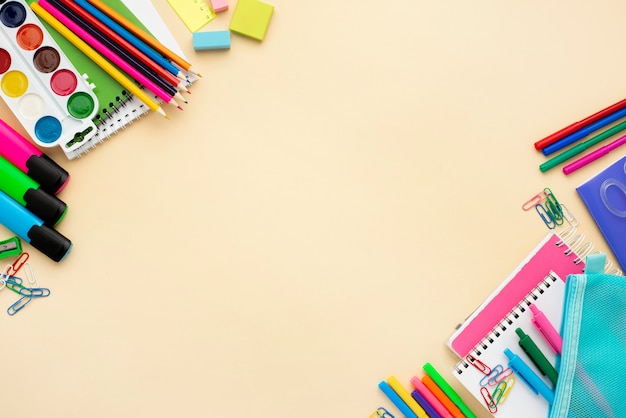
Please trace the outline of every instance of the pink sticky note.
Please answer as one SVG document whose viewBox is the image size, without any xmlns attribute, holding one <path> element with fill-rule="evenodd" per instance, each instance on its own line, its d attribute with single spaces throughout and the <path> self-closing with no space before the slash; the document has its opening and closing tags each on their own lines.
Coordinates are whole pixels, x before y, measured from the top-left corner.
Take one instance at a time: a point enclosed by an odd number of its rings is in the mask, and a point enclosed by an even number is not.
<svg viewBox="0 0 626 418">
<path fill-rule="evenodd" d="M 228 0 L 211 0 L 212 7 L 214 12 L 217 13 L 222 12 L 228 10 Z"/>
</svg>

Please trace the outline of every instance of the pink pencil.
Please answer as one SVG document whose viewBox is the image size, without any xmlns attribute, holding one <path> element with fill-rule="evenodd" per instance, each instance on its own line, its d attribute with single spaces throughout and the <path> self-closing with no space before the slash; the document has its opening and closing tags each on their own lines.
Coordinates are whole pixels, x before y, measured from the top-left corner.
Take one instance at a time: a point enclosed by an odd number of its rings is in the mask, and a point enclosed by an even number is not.
<svg viewBox="0 0 626 418">
<path fill-rule="evenodd" d="M 174 105 L 182 110 L 178 104 L 169 94 L 143 75 L 133 67 L 96 39 L 71 20 L 57 9 L 52 6 L 47 0 L 38 0 L 40 6 L 52 15 L 70 30 L 80 37 L 113 63 L 151 91 L 166 103 Z"/>
<path fill-rule="evenodd" d="M 606 155 L 613 150 L 621 146 L 622 145 L 626 144 L 626 134 L 616 140 L 586 155 L 570 164 L 562 168 L 563 172 L 567 175 L 585 166 Z"/>
</svg>

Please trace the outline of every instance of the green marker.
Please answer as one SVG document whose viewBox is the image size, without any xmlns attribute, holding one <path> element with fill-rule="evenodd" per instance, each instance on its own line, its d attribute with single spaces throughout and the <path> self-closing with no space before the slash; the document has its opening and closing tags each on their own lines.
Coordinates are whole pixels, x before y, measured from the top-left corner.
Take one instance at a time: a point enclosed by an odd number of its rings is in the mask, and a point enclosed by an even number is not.
<svg viewBox="0 0 626 418">
<path fill-rule="evenodd" d="M 67 205 L 55 196 L 48 193 L 41 189 L 38 183 L 6 159 L 0 156 L 0 190 L 10 197 L 44 222 L 45 225 L 53 226 L 59 223 L 64 216 L 67 210 Z"/>
<path fill-rule="evenodd" d="M 477 418 L 475 414 L 468 407 L 457 393 L 445 380 L 433 366 L 429 363 L 424 363 L 423 369 L 426 373 L 439 387 L 446 395 L 459 409 L 464 414 L 466 418 Z"/>
<path fill-rule="evenodd" d="M 519 338 L 519 344 L 523 351 L 526 353 L 533 363 L 543 375 L 547 376 L 550 381 L 556 386 L 558 375 L 556 370 L 545 356 L 540 350 L 530 336 L 524 333 L 524 331 L 520 328 L 516 328 L 515 332 L 516 332 Z"/>
<path fill-rule="evenodd" d="M 606 139 L 626 129 L 626 120 L 605 131 L 583 142 L 548 160 L 539 166 L 541 172 L 545 172 L 554 167 L 583 152 L 589 148 Z"/>
</svg>

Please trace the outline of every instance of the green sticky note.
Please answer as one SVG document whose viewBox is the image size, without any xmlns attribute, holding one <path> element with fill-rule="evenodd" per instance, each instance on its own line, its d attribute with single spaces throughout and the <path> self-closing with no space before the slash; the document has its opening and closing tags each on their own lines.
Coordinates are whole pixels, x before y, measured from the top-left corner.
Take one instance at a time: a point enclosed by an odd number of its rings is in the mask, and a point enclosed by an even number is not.
<svg viewBox="0 0 626 418">
<path fill-rule="evenodd" d="M 264 38 L 275 7 L 257 0 L 239 0 L 233 13 L 229 28 L 233 32 L 253 38 L 261 42 Z"/>
</svg>

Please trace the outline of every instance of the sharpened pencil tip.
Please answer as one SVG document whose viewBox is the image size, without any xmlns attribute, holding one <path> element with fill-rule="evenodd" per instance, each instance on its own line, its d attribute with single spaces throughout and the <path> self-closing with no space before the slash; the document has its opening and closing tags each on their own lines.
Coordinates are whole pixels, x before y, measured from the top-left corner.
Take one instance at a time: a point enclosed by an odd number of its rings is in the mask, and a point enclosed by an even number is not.
<svg viewBox="0 0 626 418">
<path fill-rule="evenodd" d="M 181 106 L 177 106 L 179 110 L 180 108 L 181 112 L 183 109 Z"/>
</svg>

